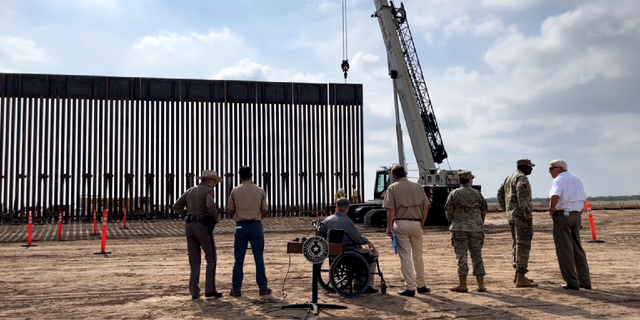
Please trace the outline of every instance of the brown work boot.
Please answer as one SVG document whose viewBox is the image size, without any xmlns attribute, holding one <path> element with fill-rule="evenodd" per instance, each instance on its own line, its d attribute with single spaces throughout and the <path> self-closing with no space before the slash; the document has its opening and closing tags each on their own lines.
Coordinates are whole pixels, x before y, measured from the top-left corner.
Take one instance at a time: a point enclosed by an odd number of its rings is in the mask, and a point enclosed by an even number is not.
<svg viewBox="0 0 640 320">
<path fill-rule="evenodd" d="M 517 276 L 516 287 L 538 287 L 538 284 L 533 282 L 526 278 L 524 273 L 522 273 L 518 272 Z"/>
<path fill-rule="evenodd" d="M 467 277 L 466 275 L 464 276 L 459 276 L 459 285 L 450 289 L 451 291 L 456 292 L 464 293 L 468 292 L 467 283 Z"/>
<path fill-rule="evenodd" d="M 269 295 L 273 292 L 272 291 L 271 289 L 267 287 L 268 288 L 262 289 L 260 289 L 259 294 L 260 296 Z"/>
<path fill-rule="evenodd" d="M 486 292 L 487 290 L 484 284 L 484 275 L 476 275 L 476 277 L 478 284 L 478 292 Z"/>
<path fill-rule="evenodd" d="M 514 275 L 513 281 L 514 285 L 517 281 L 518 272 L 516 271 Z M 532 279 L 530 279 L 525 276 L 525 279 L 528 281 L 533 283 L 535 281 Z"/>
</svg>

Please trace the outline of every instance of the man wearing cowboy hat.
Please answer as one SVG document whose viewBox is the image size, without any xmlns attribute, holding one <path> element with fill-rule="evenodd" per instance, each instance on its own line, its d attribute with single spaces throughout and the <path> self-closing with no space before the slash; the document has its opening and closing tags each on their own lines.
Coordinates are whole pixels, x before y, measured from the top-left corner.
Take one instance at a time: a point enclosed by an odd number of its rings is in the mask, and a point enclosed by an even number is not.
<svg viewBox="0 0 640 320">
<path fill-rule="evenodd" d="M 212 232 L 214 226 L 219 220 L 215 198 L 214 187 L 223 179 L 214 171 L 208 170 L 204 170 L 201 176 L 197 178 L 202 180 L 200 184 L 189 189 L 177 200 L 173 207 L 176 212 L 182 216 L 186 213 L 186 222 L 185 229 L 190 267 L 189 290 L 193 300 L 200 298 L 200 290 L 199 286 L 201 259 L 201 247 L 205 254 L 205 258 L 207 263 L 206 270 L 205 297 L 209 298 L 213 297 L 218 298 L 223 295 L 216 291 L 215 278 L 217 259 L 215 244 Z"/>
</svg>

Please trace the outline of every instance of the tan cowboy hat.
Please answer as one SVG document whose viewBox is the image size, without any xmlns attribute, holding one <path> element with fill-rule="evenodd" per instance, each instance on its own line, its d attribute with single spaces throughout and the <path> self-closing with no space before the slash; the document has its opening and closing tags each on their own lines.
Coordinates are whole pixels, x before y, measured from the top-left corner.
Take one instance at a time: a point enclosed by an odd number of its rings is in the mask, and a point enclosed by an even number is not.
<svg viewBox="0 0 640 320">
<path fill-rule="evenodd" d="M 197 178 L 200 179 L 215 179 L 218 183 L 222 181 L 222 179 L 215 171 L 209 170 L 203 170 L 202 174 Z"/>
</svg>

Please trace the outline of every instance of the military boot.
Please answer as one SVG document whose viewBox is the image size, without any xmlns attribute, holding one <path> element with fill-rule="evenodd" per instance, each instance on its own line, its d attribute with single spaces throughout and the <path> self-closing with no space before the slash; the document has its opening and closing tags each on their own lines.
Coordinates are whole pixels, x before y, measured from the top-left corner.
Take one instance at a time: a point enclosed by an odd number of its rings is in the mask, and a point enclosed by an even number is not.
<svg viewBox="0 0 640 320">
<path fill-rule="evenodd" d="M 516 270 L 514 276 L 513 281 L 514 285 L 517 281 L 518 273 Z M 530 279 L 525 276 L 525 279 L 528 281 L 533 283 L 535 281 L 532 279 Z"/>
<path fill-rule="evenodd" d="M 526 278 L 524 273 L 522 273 L 518 272 L 517 275 L 516 287 L 538 287 L 538 284 L 533 282 Z"/>
<path fill-rule="evenodd" d="M 456 292 L 464 293 L 468 292 L 467 283 L 467 277 L 466 275 L 464 276 L 459 276 L 459 285 L 450 289 L 451 291 Z"/>
<path fill-rule="evenodd" d="M 478 284 L 478 292 L 486 292 L 487 290 L 484 284 L 484 275 L 476 275 L 476 277 Z"/>
</svg>

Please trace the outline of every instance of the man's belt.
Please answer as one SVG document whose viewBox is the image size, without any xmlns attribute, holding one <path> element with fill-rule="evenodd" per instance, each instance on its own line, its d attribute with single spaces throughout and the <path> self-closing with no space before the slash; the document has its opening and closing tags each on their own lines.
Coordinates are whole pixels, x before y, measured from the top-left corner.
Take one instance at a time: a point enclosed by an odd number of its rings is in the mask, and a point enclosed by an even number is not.
<svg viewBox="0 0 640 320">
<path fill-rule="evenodd" d="M 235 222 L 238 223 L 252 222 L 261 221 L 259 220 L 251 219 L 249 220 L 242 220 Z"/>
<path fill-rule="evenodd" d="M 570 213 L 574 212 L 578 213 L 581 211 L 572 211 L 560 210 L 556 210 L 555 209 L 554 214 L 556 213 L 563 214 L 565 211 Z"/>
<path fill-rule="evenodd" d="M 187 223 L 194 222 L 204 222 L 204 217 L 195 217 L 190 215 L 186 215 L 185 220 Z"/>
<path fill-rule="evenodd" d="M 421 219 L 407 218 L 397 218 L 394 220 L 399 220 L 414 221 L 421 221 Z"/>
</svg>

